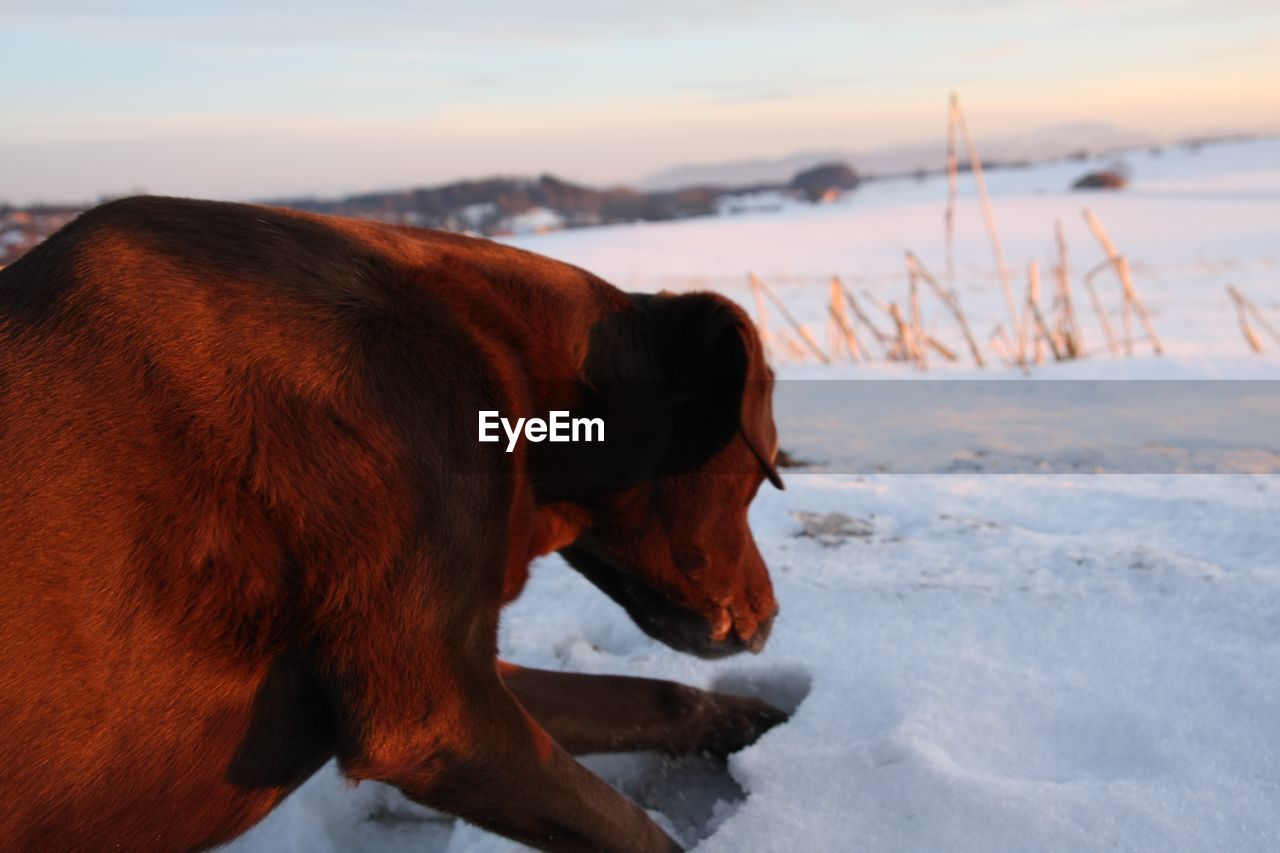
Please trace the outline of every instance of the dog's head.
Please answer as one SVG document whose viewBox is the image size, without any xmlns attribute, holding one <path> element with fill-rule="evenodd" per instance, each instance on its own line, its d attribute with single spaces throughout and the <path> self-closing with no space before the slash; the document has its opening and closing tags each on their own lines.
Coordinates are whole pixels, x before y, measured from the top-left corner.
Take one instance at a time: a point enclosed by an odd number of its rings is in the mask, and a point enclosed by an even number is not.
<svg viewBox="0 0 1280 853">
<path fill-rule="evenodd" d="M 748 526 L 747 509 L 764 479 L 783 487 L 774 465 L 778 444 L 771 406 L 773 380 L 754 327 L 742 309 L 716 294 L 632 296 L 634 310 L 607 319 L 594 328 L 583 372 L 586 409 L 603 414 L 607 430 L 604 448 L 577 455 L 575 465 L 592 467 L 586 478 L 602 477 L 586 495 L 577 495 L 571 504 L 580 509 L 579 536 L 561 552 L 571 565 L 617 602 L 645 632 L 676 649 L 710 658 L 763 648 L 777 608 L 767 570 Z"/>
</svg>

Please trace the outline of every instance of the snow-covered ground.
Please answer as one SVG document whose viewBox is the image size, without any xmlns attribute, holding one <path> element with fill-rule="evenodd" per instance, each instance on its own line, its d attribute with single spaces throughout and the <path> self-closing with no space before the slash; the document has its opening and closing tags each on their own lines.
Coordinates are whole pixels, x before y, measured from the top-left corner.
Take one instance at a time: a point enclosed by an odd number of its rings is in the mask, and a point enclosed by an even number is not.
<svg viewBox="0 0 1280 853">
<path fill-rule="evenodd" d="M 763 491 L 751 510 L 753 526 L 783 610 L 764 654 L 709 663 L 676 653 L 641 635 L 621 611 L 554 557 L 537 562 L 529 589 L 503 616 L 502 651 L 515 662 L 562 669 L 658 676 L 761 695 L 795 711 L 793 718 L 721 766 L 703 758 L 673 762 L 642 754 L 587 761 L 700 851 L 793 850 L 925 851 L 1280 850 L 1280 476 L 1266 473 L 1126 475 L 1001 473 L 924 475 L 838 473 L 819 467 L 787 475 L 787 492 Z M 1063 220 L 1077 275 L 1103 258 L 1079 215 L 1087 203 L 1133 263 L 1135 279 L 1168 350 L 1165 358 L 1095 359 L 1034 369 L 1039 379 L 1280 379 L 1280 356 L 1248 356 L 1224 287 L 1233 283 L 1280 322 L 1280 140 L 1131 154 L 1133 185 L 1123 193 L 1083 195 L 1062 189 L 1092 164 L 1062 163 L 990 174 L 989 181 L 1010 264 L 1021 271 L 1032 256 L 1052 266 L 1054 219 Z M 769 279 L 804 321 L 822 328 L 827 276 L 838 271 L 856 288 L 900 300 L 902 251 L 909 248 L 940 273 L 944 184 L 931 181 L 869 184 L 835 204 L 674 223 L 566 232 L 519 239 L 522 246 L 579 264 L 631 289 L 716 287 L 747 303 L 746 272 Z M 328 766 L 231 849 L 236 851 L 511 850 L 517 846 L 412 804 L 384 785 L 349 786 Z M 958 217 L 957 287 L 981 337 L 1005 315 L 975 200 L 966 184 Z M 823 418 L 820 404 L 796 405 L 781 443 L 797 455 L 821 462 L 844 429 L 854 444 L 870 418 Z M 911 378 L 904 365 L 781 364 L 784 379 Z M 1224 455 L 1201 455 L 1191 471 L 1275 471 L 1260 442 Z M 869 523 L 848 525 L 857 534 L 820 540 L 806 534 L 801 513 L 838 513 Z M 955 337 L 936 305 L 925 317 L 939 336 Z M 930 377 L 974 378 L 974 369 L 956 365 Z M 1044 470 L 1007 462 L 976 471 Z"/>
<path fill-rule="evenodd" d="M 1234 375 L 1246 351 L 1225 286 L 1234 285 L 1270 313 L 1275 326 L 1280 315 L 1280 138 L 1191 149 L 1177 147 L 1085 162 L 1074 161 L 987 172 L 987 181 L 1017 299 L 1025 295 L 1028 261 L 1039 261 L 1047 303 L 1056 256 L 1054 222 L 1063 222 L 1078 311 L 1089 350 L 1104 347 L 1104 341 L 1079 278 L 1106 258 L 1081 216 L 1083 207 L 1092 209 L 1131 264 L 1135 284 L 1170 355 L 1179 358 L 1232 356 L 1230 364 L 1185 365 L 1196 375 Z M 850 290 L 904 303 L 906 293 L 904 253 L 912 250 L 936 277 L 943 277 L 946 255 L 943 222 L 946 194 L 944 178 L 870 182 L 833 204 L 816 206 L 796 202 L 778 212 L 561 232 L 513 240 L 516 245 L 580 265 L 629 290 L 708 288 L 724 291 L 755 313 L 746 282 L 747 272 L 761 276 L 825 344 L 829 278 L 838 272 Z M 955 285 L 979 341 L 997 324 L 1009 322 L 972 180 L 961 174 L 956 214 Z M 1122 192 L 1072 192 L 1067 189 L 1076 176 L 1121 159 L 1132 169 L 1132 184 Z M 928 330 L 962 354 L 964 345 L 947 314 L 926 294 L 923 313 Z M 1118 331 L 1119 291 L 1114 276 L 1107 272 L 1094 280 Z M 1169 363 L 1130 367 L 1124 376 L 1171 375 Z M 1073 364 L 1064 376 L 1099 370 L 1094 363 Z M 777 311 L 769 305 L 771 328 L 783 327 Z"/>
</svg>

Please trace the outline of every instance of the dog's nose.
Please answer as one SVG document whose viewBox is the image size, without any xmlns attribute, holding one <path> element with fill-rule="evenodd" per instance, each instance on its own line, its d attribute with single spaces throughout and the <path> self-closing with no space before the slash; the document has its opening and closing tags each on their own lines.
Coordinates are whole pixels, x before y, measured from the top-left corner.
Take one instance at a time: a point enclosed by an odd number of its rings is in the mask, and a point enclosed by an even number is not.
<svg viewBox="0 0 1280 853">
<path fill-rule="evenodd" d="M 774 620 L 778 611 L 775 606 L 774 613 L 760 622 L 752 636 L 744 641 L 745 648 L 753 654 L 761 652 L 765 646 L 769 638 Z"/>
</svg>

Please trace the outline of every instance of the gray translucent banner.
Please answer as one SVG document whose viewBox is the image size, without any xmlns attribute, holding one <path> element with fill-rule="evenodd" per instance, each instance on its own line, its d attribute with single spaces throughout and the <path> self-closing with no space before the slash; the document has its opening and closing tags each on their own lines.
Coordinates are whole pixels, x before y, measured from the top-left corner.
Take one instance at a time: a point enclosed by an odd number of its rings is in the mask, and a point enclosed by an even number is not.
<svg viewBox="0 0 1280 853">
<path fill-rule="evenodd" d="M 1280 474 L 1280 381 L 1188 380 L 1128 380 L 1124 381 L 1003 379 L 999 380 L 790 380 L 776 382 L 773 405 L 782 448 L 807 473 L 989 474 L 1023 473 L 1096 474 Z"/>
</svg>

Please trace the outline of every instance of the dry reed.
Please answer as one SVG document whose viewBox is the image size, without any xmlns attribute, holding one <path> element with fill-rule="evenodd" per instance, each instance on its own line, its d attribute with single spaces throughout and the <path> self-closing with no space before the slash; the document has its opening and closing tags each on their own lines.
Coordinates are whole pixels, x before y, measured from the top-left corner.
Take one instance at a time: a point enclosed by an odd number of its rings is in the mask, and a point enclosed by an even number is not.
<svg viewBox="0 0 1280 853">
<path fill-rule="evenodd" d="M 1025 337 L 1020 328 L 1020 320 L 1016 306 L 1010 273 L 1005 260 L 996 222 L 986 187 L 982 165 L 971 136 L 965 115 L 957 97 L 953 93 L 952 104 L 956 121 L 964 141 L 976 187 L 977 187 L 982 215 L 991 244 L 999 278 L 1008 310 L 1011 327 L 1021 340 Z M 1025 350 L 1018 352 L 1018 362 L 1025 361 Z"/>
<path fill-rule="evenodd" d="M 1139 296 L 1131 278 L 1128 260 L 1120 254 L 1099 219 L 1087 207 L 1083 212 L 1084 219 L 1114 266 L 1121 283 L 1124 299 L 1124 323 L 1126 354 L 1132 355 L 1132 335 L 1130 325 L 1130 312 L 1136 313 L 1143 326 L 1147 340 L 1151 343 L 1154 353 L 1158 355 L 1162 354 L 1163 348 L 1145 305 Z"/>
<path fill-rule="evenodd" d="M 753 286 L 770 298 L 774 305 L 793 328 L 820 362 L 829 364 L 830 360 L 807 329 L 795 319 L 784 303 L 765 282 L 753 274 L 749 274 Z"/>
<path fill-rule="evenodd" d="M 919 276 L 931 289 L 939 300 L 952 314 L 960 328 L 976 365 L 980 368 L 985 368 L 985 363 L 954 289 L 943 289 L 915 254 L 909 251 L 906 254 L 909 273 Z"/>
</svg>

